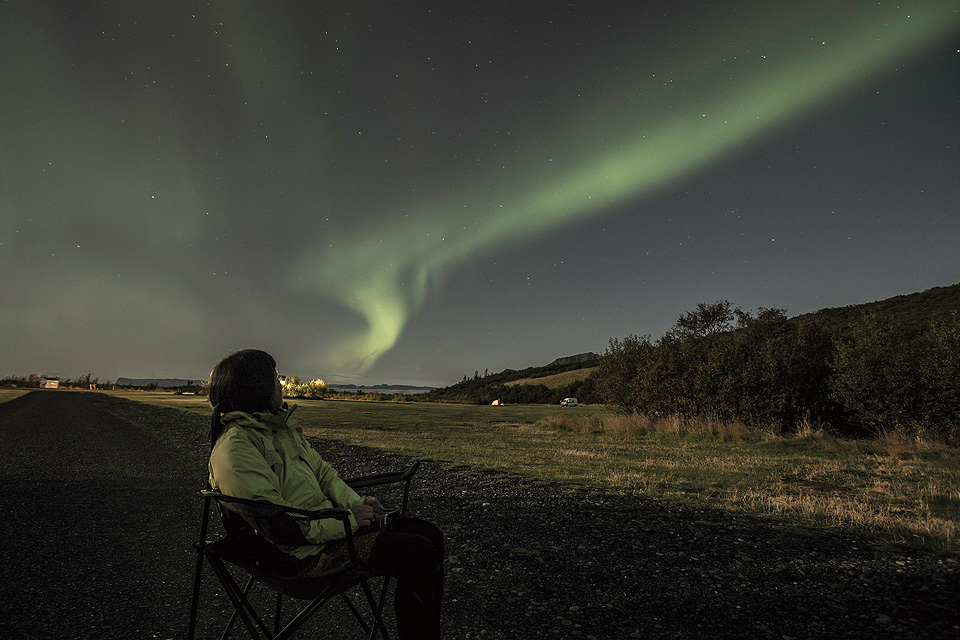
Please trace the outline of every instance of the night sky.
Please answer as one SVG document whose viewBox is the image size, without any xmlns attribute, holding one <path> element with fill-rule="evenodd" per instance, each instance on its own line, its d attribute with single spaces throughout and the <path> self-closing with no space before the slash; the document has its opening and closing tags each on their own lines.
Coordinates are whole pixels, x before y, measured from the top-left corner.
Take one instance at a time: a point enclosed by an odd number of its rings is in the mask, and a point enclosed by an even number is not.
<svg viewBox="0 0 960 640">
<path fill-rule="evenodd" d="M 960 283 L 960 3 L 953 0 L 846 1 L 442 2 L 0 1 L 0 375 L 205 378 L 218 359 L 235 348 L 260 347 L 276 355 L 281 373 L 341 382 L 449 385 L 476 371 L 543 365 L 560 356 L 605 349 L 609 339 L 634 334 L 658 336 L 698 303 L 727 299 L 740 308 L 783 307 L 789 316 Z"/>
</svg>

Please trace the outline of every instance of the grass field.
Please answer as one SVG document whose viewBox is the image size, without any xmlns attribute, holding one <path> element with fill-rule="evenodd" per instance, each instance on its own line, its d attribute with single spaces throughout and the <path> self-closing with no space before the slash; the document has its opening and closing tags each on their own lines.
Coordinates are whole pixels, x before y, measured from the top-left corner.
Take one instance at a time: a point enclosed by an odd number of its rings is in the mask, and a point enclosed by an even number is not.
<svg viewBox="0 0 960 640">
<path fill-rule="evenodd" d="M 32 390 L 28 389 L 0 389 L 0 403 L 8 401 L 25 394 Z"/>
<path fill-rule="evenodd" d="M 559 480 L 647 496 L 656 499 L 723 509 L 775 519 L 797 535 L 813 535 L 820 529 L 844 530 L 865 535 L 880 544 L 896 544 L 953 555 L 960 553 L 960 450 L 913 443 L 839 440 L 816 433 L 796 438 L 750 438 L 591 429 L 581 426 L 618 420 L 612 410 L 602 407 L 565 408 L 535 405 L 481 406 L 444 404 L 301 400 L 296 415 L 308 435 L 347 442 L 434 460 L 520 474 L 532 481 Z M 205 397 L 115 392 L 121 397 L 205 414 L 210 412 Z"/>
</svg>

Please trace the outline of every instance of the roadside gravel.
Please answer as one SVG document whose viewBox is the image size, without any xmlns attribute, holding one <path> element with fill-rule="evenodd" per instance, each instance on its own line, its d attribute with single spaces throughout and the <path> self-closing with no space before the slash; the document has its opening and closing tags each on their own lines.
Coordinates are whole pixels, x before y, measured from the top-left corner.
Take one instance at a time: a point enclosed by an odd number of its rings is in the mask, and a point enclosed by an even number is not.
<svg viewBox="0 0 960 640">
<path fill-rule="evenodd" d="M 447 538 L 446 638 L 770 638 L 778 640 L 825 638 L 960 638 L 960 565 L 952 558 L 882 552 L 861 539 L 829 534 L 799 535 L 772 522 L 501 473 L 484 473 L 438 461 L 425 461 L 415 481 L 414 514 L 439 524 Z M 185 632 L 199 515 L 196 492 L 205 481 L 206 418 L 91 393 L 36 392 L 0 405 L 0 445 L 8 460 L 0 475 L 4 483 L 0 599 L 0 637 L 16 638 L 180 638 Z M 347 477 L 402 467 L 410 460 L 366 448 L 316 440 L 315 447 Z M 209 573 L 205 575 L 203 637 L 211 636 L 226 609 Z"/>
<path fill-rule="evenodd" d="M 960 567 L 956 560 L 924 555 L 883 553 L 861 539 L 827 534 L 798 534 L 767 521 L 716 510 L 698 509 L 554 482 L 430 463 L 419 472 L 416 513 L 437 523 L 447 533 L 448 573 L 446 620 L 461 638 L 732 638 L 809 639 L 832 638 L 960 638 Z M 370 457 L 369 449 L 318 442 L 328 459 L 344 468 Z M 390 467 L 388 462 L 366 468 Z"/>
</svg>

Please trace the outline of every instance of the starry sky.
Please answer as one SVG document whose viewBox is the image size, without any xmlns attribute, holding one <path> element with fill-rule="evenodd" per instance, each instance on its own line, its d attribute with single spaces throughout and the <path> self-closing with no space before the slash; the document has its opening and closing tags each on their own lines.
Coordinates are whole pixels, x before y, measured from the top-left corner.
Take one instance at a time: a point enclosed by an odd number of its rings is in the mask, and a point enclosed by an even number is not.
<svg viewBox="0 0 960 640">
<path fill-rule="evenodd" d="M 790 316 L 960 283 L 960 3 L 950 0 L 769 2 L 748 0 L 609 2 L 414 2 L 5 0 L 0 12 L 0 375 L 203 378 L 228 351 L 253 346 L 275 354 L 281 373 L 338 382 L 449 385 L 476 371 L 544 365 L 560 356 L 605 349 L 609 339 L 635 334 L 658 336 L 698 303 L 725 299 L 745 309 L 784 307 Z"/>
</svg>

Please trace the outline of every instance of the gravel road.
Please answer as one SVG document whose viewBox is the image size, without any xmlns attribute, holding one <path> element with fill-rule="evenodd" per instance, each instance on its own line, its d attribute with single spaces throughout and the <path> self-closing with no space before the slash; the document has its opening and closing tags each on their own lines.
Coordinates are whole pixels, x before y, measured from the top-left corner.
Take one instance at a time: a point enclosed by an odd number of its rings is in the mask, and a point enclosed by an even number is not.
<svg viewBox="0 0 960 640">
<path fill-rule="evenodd" d="M 954 558 L 882 553 L 864 540 L 834 535 L 798 536 L 770 522 L 504 474 L 479 472 L 427 460 L 417 477 L 412 512 L 436 522 L 447 535 L 448 562 L 445 622 L 448 638 L 521 639 L 558 638 L 752 638 L 780 640 L 826 638 L 960 638 L 960 567 Z M 0 571 L 0 638 L 182 638 L 185 634 L 200 511 L 196 493 L 205 481 L 207 419 L 202 416 L 148 406 L 96 393 L 39 390 L 0 405 L 0 446 L 7 460 L 2 472 L 2 567 Z M 318 440 L 317 449 L 347 476 L 399 468 L 410 460 L 367 449 Z M 201 637 L 212 637 L 227 610 L 210 573 L 206 573 Z M 335 610 L 301 637 L 353 638 L 339 627 L 342 612 Z"/>
</svg>

